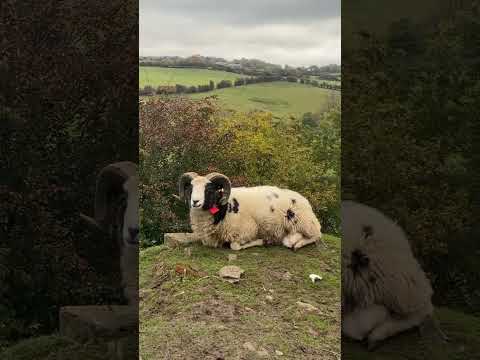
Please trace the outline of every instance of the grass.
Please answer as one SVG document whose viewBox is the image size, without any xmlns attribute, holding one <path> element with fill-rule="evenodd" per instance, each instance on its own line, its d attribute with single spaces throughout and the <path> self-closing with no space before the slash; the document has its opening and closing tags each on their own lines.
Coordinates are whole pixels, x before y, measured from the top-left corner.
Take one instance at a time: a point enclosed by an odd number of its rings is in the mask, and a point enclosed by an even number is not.
<svg viewBox="0 0 480 360">
<path fill-rule="evenodd" d="M 91 360 L 102 360 L 106 358 L 107 354 L 105 347 L 100 345 L 92 344 L 80 344 L 70 339 L 56 335 L 47 335 L 24 340 L 14 345 L 0 353 L 0 359 L 5 360 Z"/>
<path fill-rule="evenodd" d="M 294 252 L 283 247 L 252 248 L 237 252 L 238 259 L 229 263 L 228 256 L 232 250 L 207 248 L 200 245 L 191 245 L 191 256 L 186 255 L 183 248 L 170 249 L 164 246 L 153 247 L 140 252 L 140 349 L 143 360 L 164 359 L 257 359 L 258 353 L 245 349 L 245 343 L 251 343 L 256 350 L 265 349 L 271 358 L 275 357 L 275 350 L 283 353 L 282 359 L 338 359 L 340 352 L 340 269 L 339 262 L 340 242 L 338 238 L 325 235 L 326 247 L 309 246 Z M 226 265 L 237 265 L 246 271 L 240 283 L 232 284 L 222 281 L 217 275 L 219 269 Z M 198 273 L 185 276 L 174 271 L 179 264 L 195 269 Z M 308 312 L 297 306 L 296 301 L 308 302 L 318 308 L 317 312 Z M 323 275 L 323 281 L 313 284 L 307 276 L 311 273 Z M 285 277 L 287 272 L 291 274 L 290 278 Z"/>
<path fill-rule="evenodd" d="M 205 69 L 188 69 L 140 66 L 139 71 L 139 83 L 140 87 L 144 87 L 146 85 L 150 85 L 154 87 L 161 85 L 169 85 L 174 86 L 177 84 L 193 86 L 204 85 L 208 85 L 211 79 L 215 84 L 223 80 L 231 80 L 232 82 L 238 78 L 247 76 L 224 71 L 211 70 Z"/>
<path fill-rule="evenodd" d="M 470 316 L 447 308 L 437 308 L 436 315 L 442 329 L 450 340 L 446 343 L 421 337 L 417 330 L 413 330 L 409 331 L 387 340 L 383 345 L 373 352 L 368 352 L 365 345 L 360 343 L 346 340 L 342 340 L 342 359 L 347 360 L 421 360 L 426 359 L 447 360 L 478 359 L 480 352 L 480 318 L 474 316 Z"/>
<path fill-rule="evenodd" d="M 245 112 L 255 110 L 259 110 L 271 112 L 277 117 L 300 116 L 307 112 L 317 112 L 327 107 L 333 102 L 338 102 L 340 98 L 339 92 L 314 87 L 308 85 L 283 82 L 274 82 L 270 83 L 255 84 L 237 87 L 216 90 L 206 93 L 191 94 L 192 98 L 201 98 L 214 95 L 218 96 L 219 101 L 227 108 Z"/>
</svg>

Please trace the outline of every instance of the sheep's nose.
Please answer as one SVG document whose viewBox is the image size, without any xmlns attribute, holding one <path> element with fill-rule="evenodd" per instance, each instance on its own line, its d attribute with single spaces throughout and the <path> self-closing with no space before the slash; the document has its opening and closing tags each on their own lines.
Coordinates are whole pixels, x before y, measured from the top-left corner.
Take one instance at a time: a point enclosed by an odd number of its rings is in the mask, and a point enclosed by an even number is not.
<svg viewBox="0 0 480 360">
<path fill-rule="evenodd" d="M 139 232 L 139 228 L 137 227 L 129 227 L 128 231 L 129 231 L 130 236 L 130 240 L 133 242 L 135 242 L 137 239 Z"/>
<path fill-rule="evenodd" d="M 199 200 L 192 200 L 193 206 L 193 207 L 197 207 L 197 206 L 199 202 Z"/>
</svg>

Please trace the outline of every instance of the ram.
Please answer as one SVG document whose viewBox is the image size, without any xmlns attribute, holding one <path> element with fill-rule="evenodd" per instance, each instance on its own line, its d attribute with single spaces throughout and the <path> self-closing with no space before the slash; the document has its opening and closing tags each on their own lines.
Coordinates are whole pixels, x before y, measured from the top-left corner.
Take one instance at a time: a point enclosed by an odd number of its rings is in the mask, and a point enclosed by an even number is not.
<svg viewBox="0 0 480 360">
<path fill-rule="evenodd" d="M 432 325 L 429 330 L 434 330 L 436 334 L 445 337 L 433 318 L 433 306 L 431 300 L 433 292 L 429 281 L 413 254 L 404 231 L 390 219 L 376 209 L 351 201 L 344 201 L 341 206 L 342 226 L 342 330 L 345 335 L 356 340 L 367 339 L 369 348 L 373 349 L 385 339 L 408 329 L 426 324 Z"/>
<path fill-rule="evenodd" d="M 138 194 L 138 177 L 136 164 L 127 161 L 111 164 L 103 168 L 97 176 L 95 197 L 94 218 L 81 214 L 81 218 L 93 227 L 108 235 L 112 240 L 117 242 L 120 250 L 120 267 L 124 292 L 125 297 L 130 305 L 138 304 L 138 253 L 139 249 Z"/>
<path fill-rule="evenodd" d="M 296 250 L 306 245 L 320 241 L 321 237 L 321 227 L 308 200 L 296 192 L 271 186 L 243 187 L 232 187 L 228 177 L 219 173 L 212 173 L 202 177 L 192 171 L 181 175 L 179 182 L 179 197 L 190 209 L 190 219 L 193 232 L 196 238 L 205 245 L 213 247 L 229 246 L 234 250 L 239 250 L 254 246 L 259 246 L 269 244 L 282 244 L 287 247 Z"/>
</svg>

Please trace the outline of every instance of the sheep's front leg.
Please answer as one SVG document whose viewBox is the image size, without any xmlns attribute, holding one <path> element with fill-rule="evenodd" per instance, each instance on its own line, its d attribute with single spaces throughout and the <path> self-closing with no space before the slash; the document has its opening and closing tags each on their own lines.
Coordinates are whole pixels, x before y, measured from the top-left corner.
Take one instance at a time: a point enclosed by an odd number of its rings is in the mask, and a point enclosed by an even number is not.
<svg viewBox="0 0 480 360">
<path fill-rule="evenodd" d="M 248 248 L 256 246 L 263 246 L 264 244 L 263 240 L 261 239 L 257 239 L 257 240 L 249 242 L 245 244 L 241 245 L 240 244 L 235 242 L 230 244 L 230 248 L 235 251 L 237 251 Z"/>
<path fill-rule="evenodd" d="M 355 340 L 362 340 L 377 326 L 385 321 L 389 316 L 388 310 L 384 306 L 378 305 L 372 305 L 365 308 L 359 308 L 348 314 L 342 319 L 342 332 L 347 336 Z"/>
<path fill-rule="evenodd" d="M 295 242 L 293 249 L 296 250 L 301 248 L 305 246 L 316 242 L 316 239 L 314 238 L 309 238 L 301 237 L 303 238 L 296 243 Z"/>
<path fill-rule="evenodd" d="M 404 331 L 420 325 L 425 318 L 425 314 L 423 312 L 419 312 L 404 318 L 395 318 L 388 316 L 385 321 L 380 324 L 372 330 L 368 337 L 368 349 L 373 350 L 379 346 L 380 342 L 392 336 Z"/>
<path fill-rule="evenodd" d="M 304 237 L 302 234 L 298 233 L 294 233 L 294 234 L 287 235 L 282 241 L 283 245 L 293 250 L 297 250 L 309 244 L 314 243 L 315 243 L 317 239 L 313 237 L 309 238 Z"/>
</svg>

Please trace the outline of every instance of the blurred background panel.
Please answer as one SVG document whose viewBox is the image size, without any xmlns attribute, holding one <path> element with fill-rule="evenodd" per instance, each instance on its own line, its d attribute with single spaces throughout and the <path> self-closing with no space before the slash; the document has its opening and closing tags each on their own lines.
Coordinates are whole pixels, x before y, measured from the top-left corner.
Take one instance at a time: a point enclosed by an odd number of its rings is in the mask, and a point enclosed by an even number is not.
<svg viewBox="0 0 480 360">
<path fill-rule="evenodd" d="M 354 200 L 379 210 L 403 229 L 416 259 L 432 284 L 434 313 L 443 331 L 451 339 L 448 344 L 427 346 L 415 329 L 394 337 L 377 350 L 376 358 L 419 359 L 429 352 L 439 359 L 471 357 L 478 354 L 480 294 L 480 278 L 477 270 L 480 263 L 480 249 L 478 241 L 479 117 L 476 107 L 480 98 L 478 82 L 479 60 L 479 9 L 476 1 L 406 2 L 397 3 L 374 1 L 359 2 L 343 1 L 342 8 L 342 200 Z M 342 345 L 343 358 L 362 359 L 367 348 L 356 342 L 345 340 Z M 350 260 L 352 254 L 343 254 Z"/>
<path fill-rule="evenodd" d="M 121 305 L 126 303 L 121 284 L 120 249 L 111 237 L 99 231 L 92 231 L 79 216 L 80 212 L 93 216 L 97 175 L 106 165 L 120 161 L 138 162 L 138 1 L 113 1 L 108 3 L 72 0 L 67 2 L 47 1 L 42 3 L 5 1 L 1 4 L 0 32 L 2 40 L 0 66 L 0 138 L 0 277 L 2 285 L 0 292 L 0 350 L 2 358 L 52 358 L 57 352 L 66 358 L 97 358 L 106 349 L 86 346 L 59 333 L 59 311 L 64 306 Z M 83 310 L 88 318 L 90 307 Z"/>
</svg>

